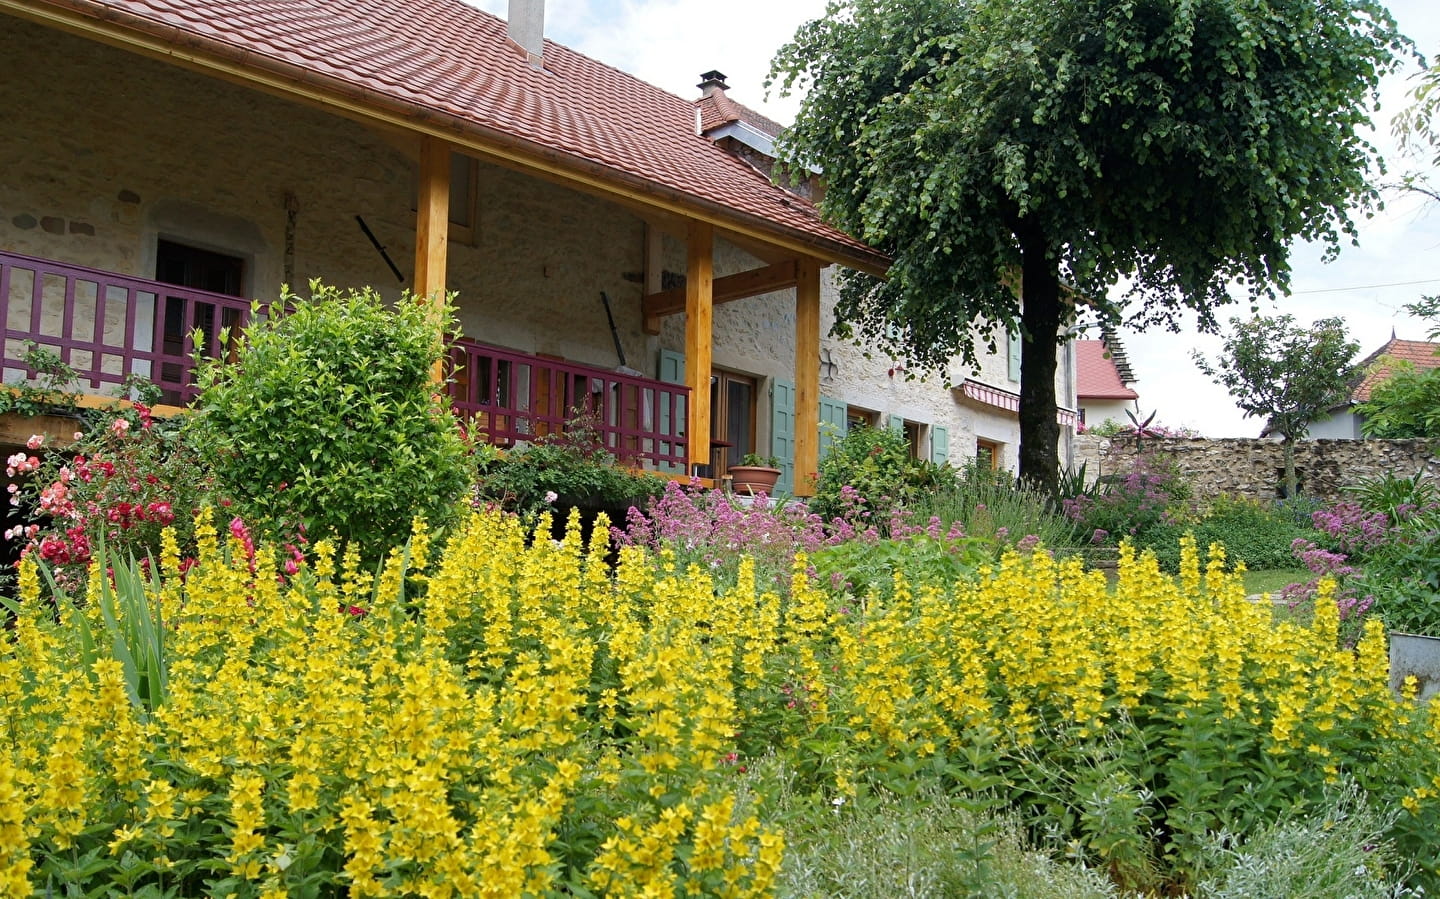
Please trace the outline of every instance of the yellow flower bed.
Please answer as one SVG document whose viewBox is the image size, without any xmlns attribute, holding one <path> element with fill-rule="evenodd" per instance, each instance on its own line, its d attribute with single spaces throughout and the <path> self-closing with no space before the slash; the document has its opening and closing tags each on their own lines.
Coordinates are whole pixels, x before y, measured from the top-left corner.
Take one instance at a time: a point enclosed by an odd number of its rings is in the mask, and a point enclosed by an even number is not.
<svg viewBox="0 0 1440 899">
<path fill-rule="evenodd" d="M 159 602 L 166 617 L 167 699 L 151 713 L 131 697 L 120 661 L 78 666 L 72 614 L 86 614 L 104 642 L 98 602 L 54 617 L 32 568 L 22 570 L 22 608 L 0 658 L 0 896 L 42 895 L 47 883 L 244 896 L 770 895 L 783 854 L 783 834 L 750 807 L 737 812 L 736 777 L 765 752 L 784 755 L 812 789 L 839 797 L 927 776 L 960 787 L 983 775 L 1024 818 L 1051 816 L 1091 855 L 1137 883 L 1154 867 L 1183 871 L 1193 841 L 1207 829 L 1251 823 L 1343 776 L 1406 804 L 1398 834 L 1433 871 L 1439 779 L 1434 724 L 1386 690 L 1384 635 L 1368 631 L 1357 652 L 1336 649 L 1334 614 L 1319 614 L 1312 628 L 1273 622 L 1270 607 L 1245 601 L 1238 576 L 1198 569 L 1191 546 L 1183 587 L 1126 553 L 1116 593 L 1077 563 L 1011 554 L 974 584 L 897 584 L 886 601 L 831 597 L 805 578 L 803 557 L 788 595 L 757 590 L 747 565 L 736 588 L 718 596 L 707 576 L 625 548 L 614 573 L 573 539 L 527 543 L 520 524 L 495 512 L 470 514 L 434 559 L 424 528 L 372 578 L 321 543 L 310 566 L 288 580 L 264 547 L 251 565 L 238 543 L 202 533 L 202 561 L 182 579 L 173 553 L 163 560 Z M 1087 799 L 1100 787 L 1129 809 L 1124 820 Z"/>
</svg>

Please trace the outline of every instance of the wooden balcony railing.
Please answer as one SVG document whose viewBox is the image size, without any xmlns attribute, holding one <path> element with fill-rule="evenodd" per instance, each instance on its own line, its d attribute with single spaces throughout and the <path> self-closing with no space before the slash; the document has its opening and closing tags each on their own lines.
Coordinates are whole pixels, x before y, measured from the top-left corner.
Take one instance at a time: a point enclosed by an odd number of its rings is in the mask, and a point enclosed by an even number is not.
<svg viewBox="0 0 1440 899">
<path fill-rule="evenodd" d="M 36 377 L 25 361 L 27 341 L 52 350 L 77 373 L 81 390 L 113 392 L 133 376 L 146 378 L 162 387 L 166 404 L 185 406 L 198 394 L 193 371 L 194 333 L 203 334 L 203 352 L 212 357 L 221 352 L 220 331 L 235 335 L 250 321 L 251 303 L 247 300 L 19 254 L 0 252 L 0 324 L 3 328 L 3 375 L 8 384 Z M 562 431 L 575 414 L 583 414 L 595 427 L 605 447 L 623 461 L 674 473 L 687 471 L 687 446 L 684 431 L 688 387 L 488 346 L 460 338 L 451 347 L 448 367 L 449 391 L 456 412 L 476 434 L 497 445 L 510 446 Z"/>
<path fill-rule="evenodd" d="M 249 300 L 0 251 L 0 323 L 3 327 L 3 372 L 6 383 L 35 377 L 24 361 L 27 341 L 55 351 L 92 391 L 124 384 L 132 375 L 148 379 L 163 389 L 166 403 L 186 405 L 198 393 L 193 377 L 194 332 L 203 333 L 204 351 L 209 356 L 221 351 L 219 337 L 222 328 L 234 335 L 250 321 Z"/>
<path fill-rule="evenodd" d="M 456 412 L 490 443 L 507 446 L 562 432 L 568 422 L 580 414 L 595 426 L 606 449 L 623 461 L 680 473 L 687 470 L 687 443 L 682 433 L 689 390 L 685 385 L 666 383 L 594 367 L 529 355 L 459 339 L 451 345 L 449 370 L 450 390 Z"/>
</svg>

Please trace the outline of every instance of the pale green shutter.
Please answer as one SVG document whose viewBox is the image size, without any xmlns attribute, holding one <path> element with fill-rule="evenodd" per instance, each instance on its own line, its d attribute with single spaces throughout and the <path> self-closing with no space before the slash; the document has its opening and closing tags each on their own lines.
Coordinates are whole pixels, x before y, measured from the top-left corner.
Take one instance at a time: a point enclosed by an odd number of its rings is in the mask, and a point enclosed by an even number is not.
<svg viewBox="0 0 1440 899">
<path fill-rule="evenodd" d="M 847 430 L 846 404 L 822 395 L 819 401 L 819 426 L 818 461 L 822 462 L 830 452 L 835 442 L 844 437 Z"/>
<path fill-rule="evenodd" d="M 931 461 L 936 464 L 946 464 L 949 460 L 949 447 L 948 428 L 936 425 L 931 427 Z"/>
<path fill-rule="evenodd" d="M 888 419 L 888 429 L 903 436 L 904 432 L 904 420 L 903 416 L 894 415 L 890 415 Z"/>
<path fill-rule="evenodd" d="M 1008 376 L 1009 380 L 1018 382 L 1021 378 L 1022 339 L 1020 333 L 1009 334 L 1008 345 Z"/>
<path fill-rule="evenodd" d="M 776 493 L 794 494 L 795 412 L 795 387 L 793 382 L 774 379 L 771 386 L 771 454 L 781 459 L 781 476 L 776 486 Z"/>
<path fill-rule="evenodd" d="M 683 354 L 661 349 L 659 361 L 659 380 L 666 383 L 679 384 L 685 383 L 685 362 Z M 679 420 L 672 422 L 670 404 L 662 402 L 660 412 L 660 431 L 661 435 L 679 436 L 685 433 L 688 410 L 686 400 L 680 402 Z M 667 463 L 657 466 L 657 470 L 668 473 L 684 473 L 688 466 Z M 672 452 L 672 444 L 663 441 L 661 447 L 663 452 Z"/>
</svg>

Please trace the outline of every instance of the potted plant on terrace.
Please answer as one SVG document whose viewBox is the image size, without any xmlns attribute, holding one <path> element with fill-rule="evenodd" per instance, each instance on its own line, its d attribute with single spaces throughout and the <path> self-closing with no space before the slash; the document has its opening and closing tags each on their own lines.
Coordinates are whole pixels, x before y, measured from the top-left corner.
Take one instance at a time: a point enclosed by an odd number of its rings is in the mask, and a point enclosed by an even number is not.
<svg viewBox="0 0 1440 899">
<path fill-rule="evenodd" d="M 772 494 L 775 486 L 782 472 L 780 459 L 774 456 L 760 456 L 754 453 L 743 455 L 740 466 L 731 466 L 728 471 L 732 479 L 733 490 L 738 493 L 753 495 L 761 493 Z"/>
</svg>

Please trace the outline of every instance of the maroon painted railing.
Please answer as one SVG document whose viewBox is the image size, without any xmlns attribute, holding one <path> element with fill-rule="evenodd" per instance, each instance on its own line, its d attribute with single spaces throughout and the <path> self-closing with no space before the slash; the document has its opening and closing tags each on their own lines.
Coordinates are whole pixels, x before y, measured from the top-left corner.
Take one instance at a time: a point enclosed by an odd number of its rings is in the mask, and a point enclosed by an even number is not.
<svg viewBox="0 0 1440 899">
<path fill-rule="evenodd" d="M 4 376 L 7 383 L 36 376 L 25 364 L 26 340 L 52 350 L 78 373 L 81 384 L 97 391 L 106 385 L 122 385 L 131 375 L 150 379 L 164 390 L 164 402 L 180 406 L 189 402 L 198 393 L 193 378 L 193 333 L 202 332 L 207 356 L 219 353 L 219 334 L 223 328 L 235 335 L 250 319 L 250 301 L 241 298 L 206 292 L 17 254 L 0 252 L 0 323 L 3 327 Z"/>
<path fill-rule="evenodd" d="M 562 432 L 567 422 L 581 412 L 595 425 L 606 448 L 624 462 L 647 463 L 663 470 L 686 471 L 687 438 L 675 432 L 683 430 L 689 387 L 666 383 L 604 369 L 528 355 L 458 338 L 450 348 L 449 387 L 455 411 L 467 421 L 472 433 L 483 435 L 488 442 L 505 447 Z"/>
<path fill-rule="evenodd" d="M 233 336 L 249 322 L 251 306 L 248 300 L 18 254 L 0 252 L 0 324 L 3 328 L 5 382 L 35 378 L 36 373 L 25 365 L 26 340 L 55 351 L 93 391 L 124 384 L 131 375 L 147 378 L 162 388 L 165 403 L 184 406 L 198 393 L 193 374 L 194 332 L 201 332 L 206 355 L 221 353 L 219 334 L 225 328 Z M 597 427 L 606 448 L 622 460 L 672 471 L 686 471 L 687 443 L 682 434 L 689 388 L 593 367 L 552 360 L 458 339 L 450 350 L 449 390 L 456 413 L 488 441 L 505 447 L 562 431 L 578 411 L 586 414 Z"/>
</svg>

